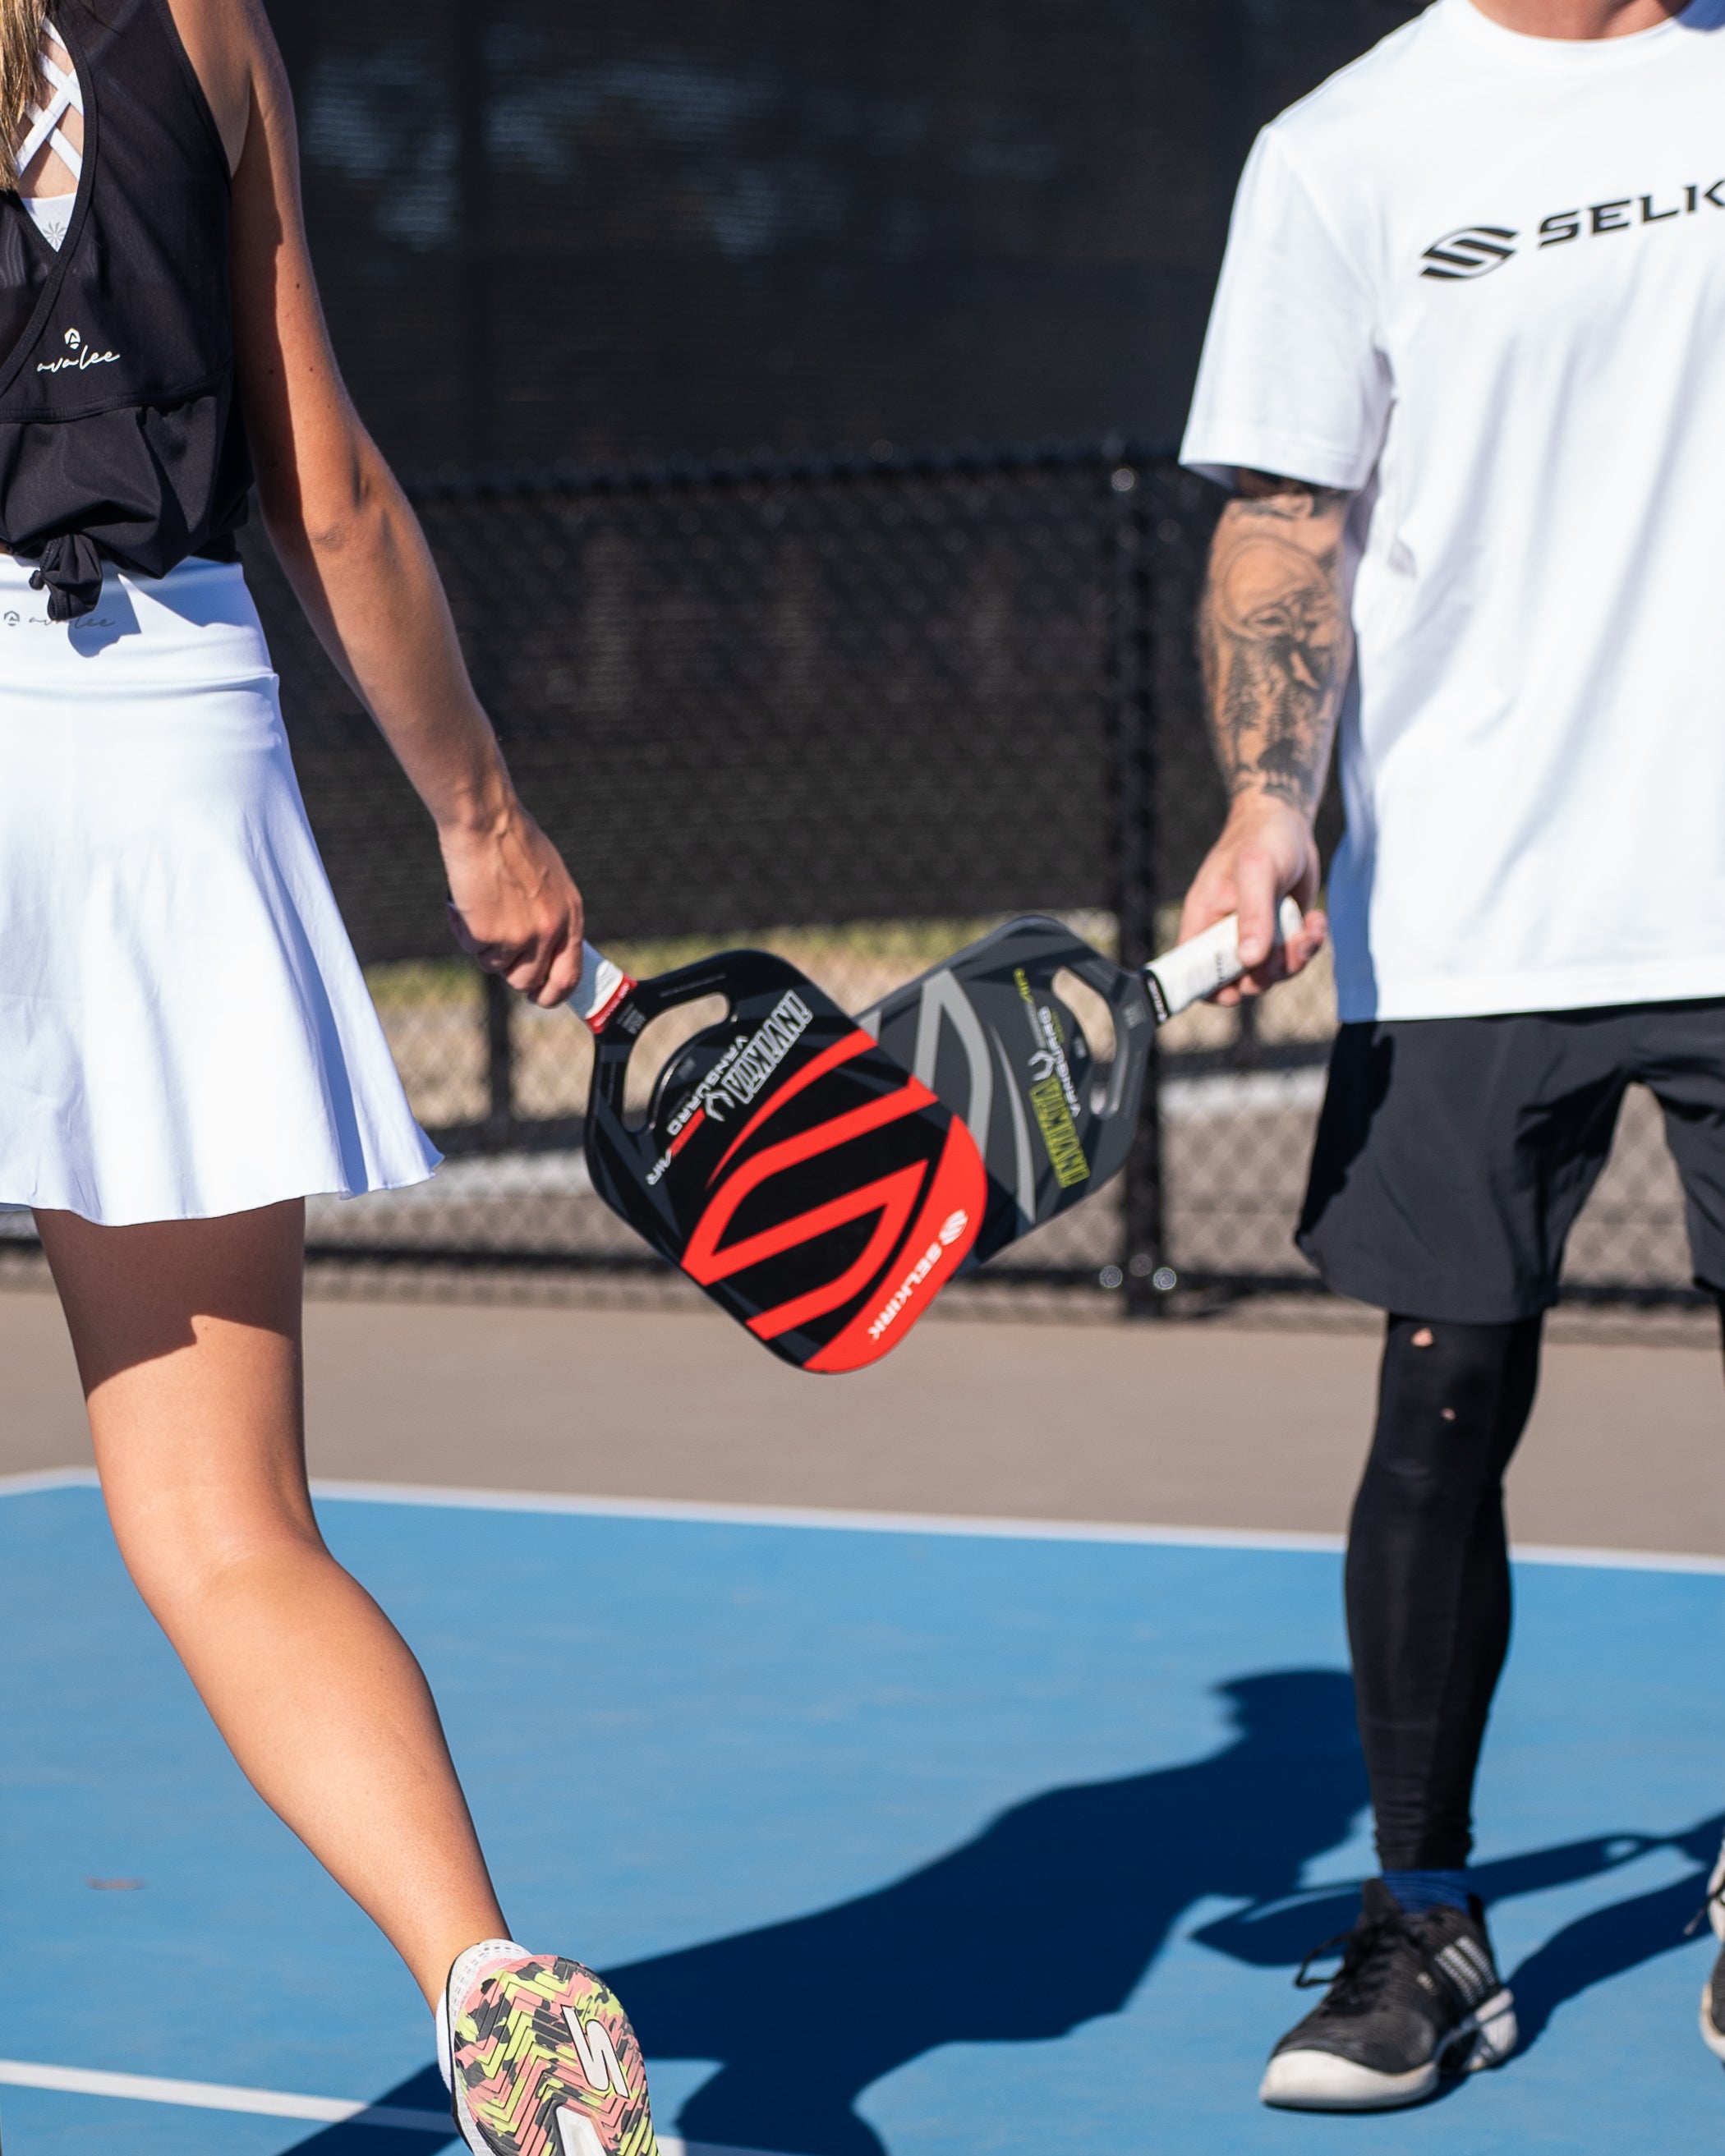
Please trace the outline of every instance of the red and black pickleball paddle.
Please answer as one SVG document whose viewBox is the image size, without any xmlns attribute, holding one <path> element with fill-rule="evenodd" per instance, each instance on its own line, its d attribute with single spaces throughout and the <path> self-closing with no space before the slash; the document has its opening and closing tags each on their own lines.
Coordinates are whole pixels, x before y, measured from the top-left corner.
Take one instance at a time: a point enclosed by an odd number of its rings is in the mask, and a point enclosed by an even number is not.
<svg viewBox="0 0 1725 2156">
<path fill-rule="evenodd" d="M 902 1339 L 972 1250 L 987 1204 L 988 1177 L 967 1126 L 793 965 L 762 951 L 732 951 L 639 983 L 588 946 L 583 981 L 570 1004 L 595 1034 L 596 1059 L 586 1126 L 586 1156 L 596 1192 L 622 1218 L 778 1356 L 799 1368 L 827 1373 L 855 1370 L 879 1359 Z M 644 1122 L 634 1127 L 624 1111 L 628 1065 L 645 1026 L 660 1014 L 716 993 L 726 998 L 726 1014 L 682 1046 L 656 1078 Z"/>
</svg>

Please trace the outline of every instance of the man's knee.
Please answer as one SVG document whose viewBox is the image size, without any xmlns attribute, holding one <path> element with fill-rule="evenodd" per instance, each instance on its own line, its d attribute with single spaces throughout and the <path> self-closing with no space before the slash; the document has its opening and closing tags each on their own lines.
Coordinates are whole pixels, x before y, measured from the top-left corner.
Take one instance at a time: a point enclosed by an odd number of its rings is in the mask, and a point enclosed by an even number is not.
<svg viewBox="0 0 1725 2156">
<path fill-rule="evenodd" d="M 1506 1325 L 1460 1324 L 1397 1315 L 1389 1321 L 1382 1368 L 1378 1419 L 1362 1492 L 1402 1507 L 1436 1511 L 1475 1502 L 1483 1488 L 1500 1479 L 1531 1409 L 1536 1378 L 1540 1321 L 1535 1318 Z"/>
</svg>

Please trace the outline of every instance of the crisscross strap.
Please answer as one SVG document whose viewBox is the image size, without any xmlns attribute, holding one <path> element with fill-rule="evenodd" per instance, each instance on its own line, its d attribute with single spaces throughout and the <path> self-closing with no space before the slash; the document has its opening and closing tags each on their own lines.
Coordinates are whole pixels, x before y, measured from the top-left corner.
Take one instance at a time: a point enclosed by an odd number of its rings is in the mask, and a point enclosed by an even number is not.
<svg viewBox="0 0 1725 2156">
<path fill-rule="evenodd" d="M 69 50 L 51 22 L 44 21 L 40 64 L 50 92 L 44 104 L 28 110 L 29 129 L 17 153 L 16 169 L 23 174 L 47 143 L 76 184 L 81 178 L 83 160 L 80 151 L 71 141 L 62 124 L 69 110 L 84 117 L 82 90 L 74 71 L 63 70 L 52 56 L 50 45 L 69 55 Z"/>
</svg>

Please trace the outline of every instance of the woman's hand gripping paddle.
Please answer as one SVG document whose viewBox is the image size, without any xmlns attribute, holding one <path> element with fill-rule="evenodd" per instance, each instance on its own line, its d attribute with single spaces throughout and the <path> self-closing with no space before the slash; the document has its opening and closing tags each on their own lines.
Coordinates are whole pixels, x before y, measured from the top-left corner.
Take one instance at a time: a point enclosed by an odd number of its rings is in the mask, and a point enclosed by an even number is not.
<svg viewBox="0 0 1725 2156">
<path fill-rule="evenodd" d="M 1158 1025 L 1240 976 L 1238 916 L 1231 916 L 1136 973 L 1118 966 L 1052 918 L 1031 916 L 1007 924 L 888 996 L 857 1021 L 968 1125 L 983 1154 L 988 1180 L 988 1212 L 974 1250 L 978 1262 L 1091 1195 L 1124 1167 L 1136 1127 L 1152 1040 Z M 1055 983 L 1066 971 L 1106 1003 L 1115 1038 L 1111 1061 L 1101 1061 Z M 1278 919 L 1283 942 L 1299 929 L 1300 910 L 1288 899 Z"/>
<path fill-rule="evenodd" d="M 596 1192 L 619 1216 L 783 1359 L 822 1373 L 854 1370 L 880 1358 L 905 1336 L 972 1250 L 988 1201 L 988 1177 L 967 1126 L 796 968 L 764 952 L 734 951 L 639 983 L 588 946 L 583 980 L 569 1003 L 595 1034 L 596 1059 L 586 1127 L 586 1156 Z M 685 1044 L 656 1078 L 644 1125 L 633 1128 L 624 1111 L 629 1061 L 646 1024 L 662 1013 L 716 993 L 726 998 L 726 1016 Z"/>
</svg>

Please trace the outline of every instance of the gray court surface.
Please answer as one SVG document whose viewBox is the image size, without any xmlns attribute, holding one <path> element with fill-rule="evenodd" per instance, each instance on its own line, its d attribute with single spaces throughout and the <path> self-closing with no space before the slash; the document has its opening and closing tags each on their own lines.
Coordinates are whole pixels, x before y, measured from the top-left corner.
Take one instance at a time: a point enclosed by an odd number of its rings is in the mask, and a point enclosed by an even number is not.
<svg viewBox="0 0 1725 2156">
<path fill-rule="evenodd" d="M 313 1300 L 307 1315 L 312 1470 L 336 1479 L 645 1498 L 1325 1532 L 1341 1530 L 1371 1419 L 1378 1343 L 1371 1329 L 1261 1330 L 1224 1325 L 1124 1326 L 1000 1320 L 932 1321 L 874 1372 L 816 1379 L 786 1369 L 721 1317 L 692 1309 L 533 1308 L 450 1301 Z M 1512 1476 L 1512 1532 L 1527 1543 L 1725 1554 L 1725 1412 L 1718 1354 L 1698 1330 L 1692 1345 L 1550 1344 L 1539 1407 Z M 85 1464 L 90 1455 L 76 1383 L 56 1302 L 38 1287 L 0 1292 L 0 1473 Z"/>
</svg>

